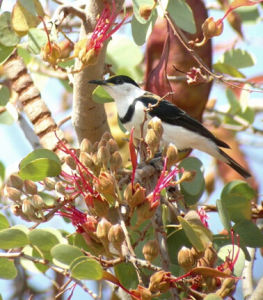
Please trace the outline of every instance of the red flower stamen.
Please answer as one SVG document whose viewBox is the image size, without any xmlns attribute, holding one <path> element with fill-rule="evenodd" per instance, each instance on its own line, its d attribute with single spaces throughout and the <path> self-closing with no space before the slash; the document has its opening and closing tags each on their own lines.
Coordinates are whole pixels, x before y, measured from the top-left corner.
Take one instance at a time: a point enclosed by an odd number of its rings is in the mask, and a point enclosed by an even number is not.
<svg viewBox="0 0 263 300">
<path fill-rule="evenodd" d="M 207 228 L 208 228 L 208 223 L 207 221 L 209 218 L 204 209 L 205 208 L 199 208 L 197 211 L 198 214 L 203 225 Z"/>
</svg>

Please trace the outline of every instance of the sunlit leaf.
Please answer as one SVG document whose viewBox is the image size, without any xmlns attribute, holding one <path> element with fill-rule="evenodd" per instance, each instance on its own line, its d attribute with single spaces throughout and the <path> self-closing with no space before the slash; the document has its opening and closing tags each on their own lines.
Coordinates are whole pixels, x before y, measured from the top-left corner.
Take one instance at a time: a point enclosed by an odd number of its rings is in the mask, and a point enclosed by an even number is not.
<svg viewBox="0 0 263 300">
<path fill-rule="evenodd" d="M 9 249 L 22 247 L 28 244 L 29 243 L 28 236 L 21 230 L 17 228 L 8 228 L 0 231 L 0 248 L 3 249 Z"/>
<path fill-rule="evenodd" d="M 47 42 L 47 34 L 43 30 L 36 28 L 31 28 L 28 33 L 28 50 L 34 54 L 39 54 L 42 48 Z"/>
<path fill-rule="evenodd" d="M 1 213 L 0 214 L 0 231 L 3 229 L 9 228 L 9 223 L 6 217 Z"/>
<path fill-rule="evenodd" d="M 14 279 L 17 275 L 17 271 L 13 260 L 10 260 L 6 258 L 0 258 L 0 278 L 3 279 Z"/>
<path fill-rule="evenodd" d="M 114 271 L 116 276 L 119 280 L 122 285 L 128 289 L 136 289 L 136 288 L 138 285 L 138 279 L 136 271 L 134 267 L 131 263 L 125 263 L 127 262 L 116 265 L 114 268 Z"/>
<path fill-rule="evenodd" d="M 223 74 L 227 74 L 234 77 L 241 78 L 245 78 L 245 75 L 240 72 L 239 70 L 234 67 L 230 65 L 224 64 L 226 63 L 221 63 L 217 62 L 217 63 L 213 65 L 213 67 L 215 71 Z"/>
<path fill-rule="evenodd" d="M 233 49 L 226 51 L 218 61 L 220 63 L 222 63 L 237 69 L 249 67 L 254 65 L 255 63 L 254 59 L 250 53 L 242 49 Z"/>
<path fill-rule="evenodd" d="M 53 258 L 54 263 L 64 268 L 69 268 L 74 259 L 83 255 L 82 251 L 77 247 L 71 245 L 63 244 L 58 244 L 51 249 L 51 254 Z"/>
<path fill-rule="evenodd" d="M 10 95 L 10 91 L 9 91 L 8 87 L 4 86 L 5 85 L 0 85 L 0 106 L 4 106 L 8 103 Z"/>
<path fill-rule="evenodd" d="M 92 94 L 92 98 L 94 102 L 102 104 L 105 103 L 112 102 L 114 101 L 112 97 L 104 90 L 102 86 L 97 86 L 94 90 Z"/>
<path fill-rule="evenodd" d="M 29 233 L 29 237 L 31 245 L 35 246 L 40 250 L 44 252 L 49 251 L 50 251 L 52 247 L 59 243 L 59 241 L 56 235 L 49 230 L 43 229 L 34 229 Z"/>
<path fill-rule="evenodd" d="M 0 44 L 0 64 L 4 63 L 9 57 L 12 53 L 14 49 L 14 47 L 7 47 Z"/>
<path fill-rule="evenodd" d="M 260 14 L 257 6 L 247 6 L 245 7 L 241 7 L 237 9 L 236 10 L 236 11 L 240 17 L 243 24 L 255 24 L 260 21 Z"/>
<path fill-rule="evenodd" d="M 3 46 L 10 47 L 14 46 L 19 42 L 19 38 L 14 31 L 11 24 L 11 16 L 10 12 L 5 12 L 0 15 L 0 42 Z"/>
<path fill-rule="evenodd" d="M 103 270 L 99 262 L 91 258 L 86 257 L 77 263 L 76 263 L 72 266 L 70 266 L 71 274 L 73 277 L 82 280 L 98 280 L 102 279 L 103 274 Z"/>
<path fill-rule="evenodd" d="M 207 295 L 202 299 L 205 300 L 223 300 L 223 298 L 222 298 L 216 294 L 214 293 L 212 293 Z"/>
<path fill-rule="evenodd" d="M 227 229 L 229 231 L 231 228 L 231 220 L 226 206 L 222 200 L 221 199 L 217 199 L 216 202 L 216 204 L 218 211 L 219 216 L 222 223 L 225 229 Z"/>
</svg>

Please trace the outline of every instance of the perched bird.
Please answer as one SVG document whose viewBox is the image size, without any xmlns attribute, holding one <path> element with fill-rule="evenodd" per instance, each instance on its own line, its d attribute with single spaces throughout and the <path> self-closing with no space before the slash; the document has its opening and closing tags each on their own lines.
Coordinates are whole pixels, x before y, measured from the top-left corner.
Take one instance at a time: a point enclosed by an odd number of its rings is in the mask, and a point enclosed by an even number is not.
<svg viewBox="0 0 263 300">
<path fill-rule="evenodd" d="M 241 175 L 246 178 L 252 175 L 235 161 L 220 148 L 230 148 L 227 144 L 217 138 L 198 121 L 189 116 L 186 112 L 182 110 L 175 105 L 163 99 L 156 95 L 141 89 L 134 80 L 127 76 L 121 75 L 117 75 L 105 80 L 92 80 L 88 82 L 92 84 L 102 85 L 103 87 L 116 102 L 119 119 L 129 132 L 134 126 L 134 136 L 140 138 L 141 132 L 140 128 L 145 118 L 145 109 L 151 105 L 151 108 L 147 110 L 147 120 L 145 124 L 153 117 L 158 117 L 162 122 L 164 131 L 162 137 L 162 141 L 167 144 L 172 143 L 176 146 L 178 150 L 195 149 L 205 152 L 214 157 L 224 162 L 230 166 Z"/>
</svg>

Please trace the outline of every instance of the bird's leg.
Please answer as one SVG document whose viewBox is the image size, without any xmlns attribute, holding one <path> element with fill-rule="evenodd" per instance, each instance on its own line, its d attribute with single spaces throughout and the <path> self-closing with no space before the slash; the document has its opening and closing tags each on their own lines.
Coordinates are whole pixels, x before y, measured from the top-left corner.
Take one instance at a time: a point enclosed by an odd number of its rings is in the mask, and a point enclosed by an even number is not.
<svg viewBox="0 0 263 300">
<path fill-rule="evenodd" d="M 158 106 L 162 100 L 166 98 L 168 96 L 174 94 L 174 92 L 168 92 L 162 97 L 158 98 L 156 103 L 154 104 L 148 104 L 148 108 L 145 110 L 148 112 L 155 108 L 155 107 L 159 107 Z"/>
</svg>

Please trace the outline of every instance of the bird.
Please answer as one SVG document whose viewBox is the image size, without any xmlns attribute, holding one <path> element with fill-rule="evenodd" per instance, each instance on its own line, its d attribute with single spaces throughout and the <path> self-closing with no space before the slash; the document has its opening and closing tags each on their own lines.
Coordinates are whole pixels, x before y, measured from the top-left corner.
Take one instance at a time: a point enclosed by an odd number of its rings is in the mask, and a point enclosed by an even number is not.
<svg viewBox="0 0 263 300">
<path fill-rule="evenodd" d="M 197 120 L 193 118 L 180 108 L 168 101 L 150 92 L 143 90 L 131 77 L 124 75 L 116 75 L 104 80 L 90 80 L 89 83 L 102 86 L 106 91 L 114 100 L 116 104 L 119 119 L 129 133 L 134 127 L 134 137 L 141 138 L 141 125 L 144 121 L 145 126 L 152 118 L 158 117 L 161 120 L 163 127 L 162 143 L 167 144 L 171 143 L 179 150 L 196 149 L 206 153 L 227 164 L 246 179 L 252 175 L 220 148 L 230 148 L 230 146 L 223 141 L 219 139 Z M 147 120 L 145 123 L 145 113 L 147 113 Z"/>
</svg>

